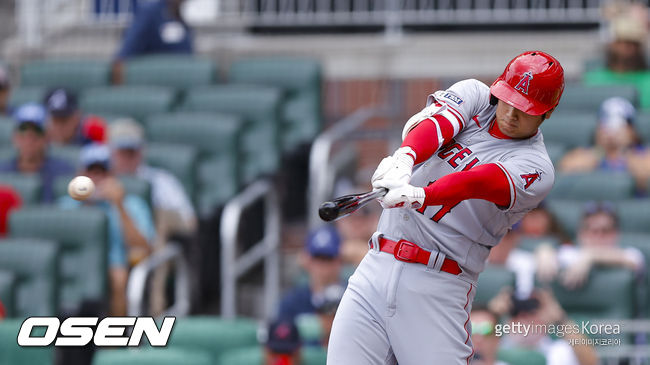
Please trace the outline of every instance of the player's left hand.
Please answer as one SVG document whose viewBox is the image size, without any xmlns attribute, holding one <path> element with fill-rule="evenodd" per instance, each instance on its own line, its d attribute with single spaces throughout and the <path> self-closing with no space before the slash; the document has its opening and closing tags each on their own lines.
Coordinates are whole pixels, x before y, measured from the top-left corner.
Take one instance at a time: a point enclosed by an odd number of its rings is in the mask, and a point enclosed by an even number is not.
<svg viewBox="0 0 650 365">
<path fill-rule="evenodd" d="M 424 189 L 420 187 L 416 187 L 409 184 L 405 184 L 397 187 L 390 188 L 387 194 L 382 198 L 379 201 L 383 208 L 387 209 L 392 208 L 409 208 L 418 209 L 424 205 L 425 195 Z"/>
</svg>

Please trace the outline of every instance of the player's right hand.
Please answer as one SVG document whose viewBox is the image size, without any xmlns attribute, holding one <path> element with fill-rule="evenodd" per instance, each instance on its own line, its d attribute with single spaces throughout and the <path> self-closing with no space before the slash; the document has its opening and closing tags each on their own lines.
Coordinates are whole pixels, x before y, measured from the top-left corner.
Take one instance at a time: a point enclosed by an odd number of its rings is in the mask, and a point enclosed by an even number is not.
<svg viewBox="0 0 650 365">
<path fill-rule="evenodd" d="M 414 161 L 415 152 L 409 147 L 400 147 L 394 154 L 383 159 L 378 166 L 371 179 L 371 182 L 374 189 L 385 188 L 390 189 L 406 185 L 410 182 Z"/>
</svg>

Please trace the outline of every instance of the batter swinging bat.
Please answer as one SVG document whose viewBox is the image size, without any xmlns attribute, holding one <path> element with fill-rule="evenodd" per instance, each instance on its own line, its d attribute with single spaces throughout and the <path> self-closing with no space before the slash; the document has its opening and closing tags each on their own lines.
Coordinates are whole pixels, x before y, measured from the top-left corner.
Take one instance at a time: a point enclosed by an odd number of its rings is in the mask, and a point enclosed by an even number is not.
<svg viewBox="0 0 650 365">
<path fill-rule="evenodd" d="M 371 191 L 359 194 L 354 194 L 342 196 L 330 201 L 324 202 L 319 208 L 319 215 L 321 219 L 328 222 L 336 220 L 348 215 L 356 211 L 370 202 L 385 195 L 389 190 L 385 188 L 380 189 L 375 191 Z"/>
</svg>

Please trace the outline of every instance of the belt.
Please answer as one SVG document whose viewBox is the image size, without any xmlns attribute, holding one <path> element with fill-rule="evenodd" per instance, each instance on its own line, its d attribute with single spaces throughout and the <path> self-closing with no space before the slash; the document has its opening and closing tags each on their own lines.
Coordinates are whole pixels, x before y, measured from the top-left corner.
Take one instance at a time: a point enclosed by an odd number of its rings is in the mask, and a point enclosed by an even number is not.
<svg viewBox="0 0 650 365">
<path fill-rule="evenodd" d="M 418 263 L 428 265 L 431 256 L 431 252 L 423 249 L 411 242 L 405 240 L 401 240 L 397 242 L 381 237 L 378 240 L 380 248 L 380 251 L 392 254 L 397 260 L 410 263 Z M 445 258 L 439 270 L 455 275 L 459 275 L 462 271 L 458 263 L 454 260 L 447 258 Z M 437 253 L 436 259 L 437 261 L 439 253 Z"/>
</svg>

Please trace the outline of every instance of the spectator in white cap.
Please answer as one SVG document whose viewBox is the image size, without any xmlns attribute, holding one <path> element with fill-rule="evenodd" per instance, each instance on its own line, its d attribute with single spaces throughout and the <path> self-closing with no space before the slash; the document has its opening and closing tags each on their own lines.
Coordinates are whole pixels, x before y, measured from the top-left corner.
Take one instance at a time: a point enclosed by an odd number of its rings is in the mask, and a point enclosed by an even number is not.
<svg viewBox="0 0 650 365">
<path fill-rule="evenodd" d="M 650 176 L 650 151 L 644 146 L 641 137 L 635 127 L 636 108 L 627 100 L 620 97 L 612 97 L 603 102 L 600 109 L 597 128 L 594 137 L 594 146 L 587 148 L 577 148 L 566 154 L 559 164 L 560 171 L 567 172 L 585 172 L 599 170 L 630 173 L 636 179 L 639 192 L 643 192 Z"/>
<path fill-rule="evenodd" d="M 112 122 L 109 128 L 109 144 L 112 151 L 113 171 L 118 175 L 128 175 L 135 176 L 149 182 L 152 188 L 152 199 L 157 222 L 165 225 L 164 229 L 159 227 L 159 235 L 163 229 L 166 233 L 187 232 L 194 231 L 196 223 L 195 213 L 190 200 L 181 183 L 176 177 L 166 170 L 149 166 L 144 163 L 143 158 L 145 146 L 144 133 L 142 127 L 134 120 L 124 118 Z"/>
<path fill-rule="evenodd" d="M 16 150 L 16 157 L 0 165 L 0 172 L 14 172 L 28 174 L 37 174 L 41 177 L 42 187 L 41 203 L 50 203 L 53 199 L 53 183 L 56 177 L 62 175 L 69 175 L 74 173 L 74 167 L 65 161 L 47 155 L 48 142 L 45 133 L 44 126 L 45 110 L 40 104 L 28 103 L 17 108 L 13 116 L 15 123 L 13 138 L 13 143 Z"/>
<path fill-rule="evenodd" d="M 81 174 L 87 176 L 94 182 L 96 189 L 92 196 L 83 202 L 76 201 L 67 196 L 60 198 L 59 206 L 66 208 L 74 208 L 84 205 L 97 206 L 106 212 L 109 225 L 108 237 L 109 241 L 108 257 L 109 275 L 111 288 L 110 315 L 119 316 L 126 316 L 126 288 L 129 266 L 146 257 L 150 251 L 149 243 L 153 241 L 155 233 L 150 210 L 145 201 L 138 196 L 126 194 L 123 185 L 113 174 L 111 170 L 110 150 L 107 146 L 98 144 L 90 144 L 82 148 L 80 156 L 82 169 Z"/>
<path fill-rule="evenodd" d="M 10 113 L 9 104 L 8 104 L 10 93 L 10 84 L 8 74 L 6 68 L 0 65 L 0 115 L 9 115 Z"/>
</svg>

